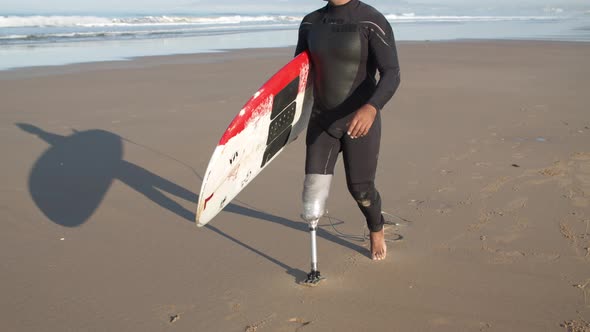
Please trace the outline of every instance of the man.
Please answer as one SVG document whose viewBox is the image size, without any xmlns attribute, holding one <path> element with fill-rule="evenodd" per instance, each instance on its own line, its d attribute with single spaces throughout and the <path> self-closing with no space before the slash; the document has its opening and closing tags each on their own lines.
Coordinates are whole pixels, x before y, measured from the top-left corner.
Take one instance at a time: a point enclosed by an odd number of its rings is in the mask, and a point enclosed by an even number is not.
<svg viewBox="0 0 590 332">
<path fill-rule="evenodd" d="M 384 220 L 381 211 L 381 198 L 374 184 L 380 145 L 381 126 L 380 111 L 397 90 L 400 82 L 400 71 L 392 28 L 383 15 L 372 7 L 358 0 L 329 0 L 326 6 L 305 16 L 300 26 L 296 55 L 305 51 L 309 52 L 314 75 L 314 104 L 306 138 L 306 157 L 305 170 L 306 174 L 303 193 L 303 219 L 309 222 L 316 221 L 325 213 L 325 206 L 338 154 L 342 151 L 348 188 L 366 219 L 370 231 L 371 259 L 380 260 L 386 258 L 386 247 L 383 229 Z M 375 80 L 378 69 L 379 81 Z"/>
</svg>

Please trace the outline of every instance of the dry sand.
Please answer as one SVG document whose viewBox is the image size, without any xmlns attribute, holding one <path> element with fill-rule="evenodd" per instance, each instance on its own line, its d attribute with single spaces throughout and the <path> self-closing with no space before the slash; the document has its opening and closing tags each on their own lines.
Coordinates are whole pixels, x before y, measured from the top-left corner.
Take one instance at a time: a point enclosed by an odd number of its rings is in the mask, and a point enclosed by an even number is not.
<svg viewBox="0 0 590 332">
<path fill-rule="evenodd" d="M 390 243 L 387 261 L 375 263 L 368 258 L 367 243 L 339 236 L 323 219 L 318 243 L 320 269 L 328 279 L 317 288 L 298 286 L 309 269 L 309 239 L 306 225 L 299 219 L 304 151 L 303 140 L 296 141 L 206 228 L 195 228 L 193 213 L 202 175 L 218 138 L 235 113 L 263 81 L 291 57 L 292 49 L 245 50 L 231 53 L 148 58 L 126 61 L 0 72 L 0 150 L 3 158 L 0 186 L 0 331 L 590 331 L 590 44 L 535 42 L 471 42 L 399 43 L 403 85 L 383 112 L 383 140 L 378 182 L 386 211 L 412 221 L 406 225 L 386 228 L 390 240 L 401 234 L 404 240 Z M 328 208 L 340 233 L 363 235 L 363 218 L 346 190 L 340 163 Z"/>
</svg>

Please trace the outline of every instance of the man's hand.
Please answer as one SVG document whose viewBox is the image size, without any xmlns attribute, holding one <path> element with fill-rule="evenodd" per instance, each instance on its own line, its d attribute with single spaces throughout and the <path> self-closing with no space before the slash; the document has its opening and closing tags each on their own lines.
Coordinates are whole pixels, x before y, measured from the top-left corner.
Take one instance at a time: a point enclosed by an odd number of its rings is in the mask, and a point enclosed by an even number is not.
<svg viewBox="0 0 590 332">
<path fill-rule="evenodd" d="M 357 110 L 352 119 L 347 125 L 348 127 L 347 134 L 353 139 L 364 136 L 368 133 L 375 119 L 377 113 L 377 109 L 373 106 L 368 104 L 366 104 Z"/>
</svg>

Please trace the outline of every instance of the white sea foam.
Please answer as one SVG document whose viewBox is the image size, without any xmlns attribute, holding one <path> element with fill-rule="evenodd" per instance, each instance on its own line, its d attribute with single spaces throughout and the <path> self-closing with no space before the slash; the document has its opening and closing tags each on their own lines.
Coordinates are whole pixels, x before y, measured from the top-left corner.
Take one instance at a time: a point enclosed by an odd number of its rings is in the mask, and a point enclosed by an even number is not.
<svg viewBox="0 0 590 332">
<path fill-rule="evenodd" d="M 545 13 L 554 14 L 562 14 L 566 11 L 564 9 L 557 7 L 552 7 L 548 6 L 543 9 Z"/>
<path fill-rule="evenodd" d="M 94 24 L 98 25 L 103 24 L 107 24 L 111 21 L 109 18 L 89 16 L 0 16 L 0 28 L 31 27 L 60 27 L 90 25 Z"/>
<path fill-rule="evenodd" d="M 528 21 L 551 20 L 557 19 L 555 16 L 451 16 L 423 15 L 419 16 L 412 13 L 405 13 L 403 14 L 392 14 L 386 15 L 387 19 L 392 22 L 404 23 L 415 22 L 487 22 L 514 21 Z"/>
<path fill-rule="evenodd" d="M 0 40 L 4 39 L 8 40 L 17 39 L 24 39 L 28 37 L 30 35 L 5 35 L 7 36 L 0 35 Z"/>
<path fill-rule="evenodd" d="M 222 34 L 253 31 L 267 31 L 291 29 L 295 31 L 304 17 L 300 16 L 276 15 L 223 15 L 201 16 L 160 16 L 103 17 L 95 16 L 0 16 L 0 44 L 32 44 L 58 41 L 62 42 L 90 40 L 94 41 L 102 40 L 145 38 L 157 38 Z M 529 21 L 539 20 L 543 21 L 559 19 L 559 15 L 555 14 L 544 16 L 454 16 L 418 15 L 413 12 L 386 15 L 387 19 L 394 25 L 409 23 L 425 24 L 445 22 L 464 23 L 476 22 Z"/>
<path fill-rule="evenodd" d="M 142 26 L 189 25 L 236 25 L 252 23 L 285 24 L 297 24 L 302 20 L 303 16 L 271 15 L 226 15 L 224 16 L 157 16 L 123 17 L 71 16 L 0 16 L 0 28 L 45 27 L 109 27 Z M 545 11 L 553 16 L 452 16 L 418 15 L 414 13 L 390 14 L 385 17 L 392 22 L 466 22 L 489 21 L 513 21 L 540 20 L 555 19 L 553 15 L 563 13 L 563 9 L 548 7 Z"/>
<path fill-rule="evenodd" d="M 264 22 L 281 23 L 299 23 L 303 17 L 278 15 L 274 16 L 270 15 L 254 16 L 232 15 L 230 16 L 212 16 L 208 17 L 188 16 L 154 16 L 132 17 L 118 17 L 114 18 L 90 16 L 0 16 L 0 28 L 31 27 L 97 27 L 120 26 L 169 25 L 175 25 L 234 24 Z"/>
<path fill-rule="evenodd" d="M 155 24 L 206 24 L 235 24 L 257 22 L 275 22 L 279 23 L 286 22 L 298 22 L 303 18 L 294 16 L 270 16 L 266 15 L 260 16 L 250 16 L 234 15 L 232 16 L 202 17 L 178 16 L 149 16 L 134 18 L 127 18 L 113 19 L 112 24 L 142 25 L 146 24 L 150 25 Z"/>
<path fill-rule="evenodd" d="M 182 29 L 176 28 L 174 29 L 140 30 L 127 31 L 129 30 L 111 31 L 105 30 L 83 31 L 51 33 L 33 34 L 25 35 L 21 34 L 7 35 L 0 35 L 0 40 L 5 39 L 42 38 L 90 38 L 110 36 L 112 37 L 123 36 L 161 34 L 181 34 L 184 32 L 190 32 L 195 30 L 188 28 Z M 206 31 L 211 29 L 200 29 L 197 31 Z"/>
</svg>

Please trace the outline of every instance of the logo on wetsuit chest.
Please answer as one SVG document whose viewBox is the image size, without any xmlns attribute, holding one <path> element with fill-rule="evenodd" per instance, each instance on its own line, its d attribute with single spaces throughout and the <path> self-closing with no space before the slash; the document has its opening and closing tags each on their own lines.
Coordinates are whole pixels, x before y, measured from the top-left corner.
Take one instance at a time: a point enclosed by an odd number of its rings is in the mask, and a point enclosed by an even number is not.
<svg viewBox="0 0 590 332">
<path fill-rule="evenodd" d="M 345 23 L 344 19 L 330 18 L 324 18 L 323 21 L 324 24 L 329 24 L 330 26 L 331 32 L 335 32 L 337 33 L 339 32 L 344 33 L 357 32 L 358 30 L 358 26 L 357 24 L 349 23 Z"/>
<path fill-rule="evenodd" d="M 344 19 L 338 18 L 323 18 L 322 21 L 323 24 L 344 24 Z"/>
</svg>

